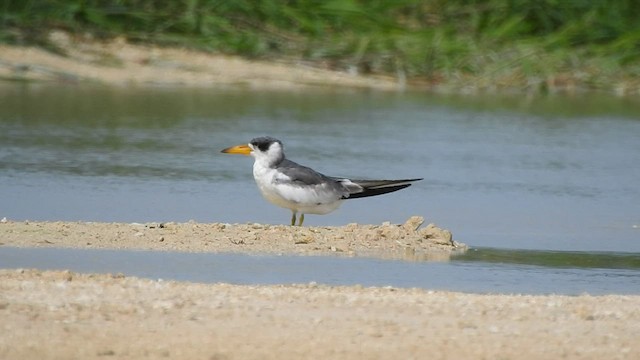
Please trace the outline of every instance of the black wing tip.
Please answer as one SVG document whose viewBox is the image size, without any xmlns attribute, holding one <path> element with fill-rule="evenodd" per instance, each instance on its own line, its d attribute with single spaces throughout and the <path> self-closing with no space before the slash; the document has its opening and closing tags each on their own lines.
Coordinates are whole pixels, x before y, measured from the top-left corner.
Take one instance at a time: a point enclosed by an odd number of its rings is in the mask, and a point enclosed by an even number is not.
<svg viewBox="0 0 640 360">
<path fill-rule="evenodd" d="M 363 182 L 361 183 L 381 182 L 385 182 L 389 184 L 400 183 L 409 183 L 424 180 L 424 178 L 420 178 L 400 179 L 357 179 L 342 177 L 331 177 L 334 179 L 348 179 L 353 182 L 356 183 Z"/>
<path fill-rule="evenodd" d="M 367 197 L 380 195 L 389 193 L 404 189 L 412 185 L 413 184 L 407 183 L 396 185 L 395 186 L 379 187 L 366 189 L 362 192 L 350 194 L 346 199 L 351 199 Z"/>
<path fill-rule="evenodd" d="M 387 180 L 390 182 L 400 183 L 405 182 L 415 182 L 423 180 L 425 178 L 412 178 L 410 179 L 401 179 Z"/>
<path fill-rule="evenodd" d="M 407 179 L 387 180 L 377 180 L 377 181 L 385 184 L 375 185 L 368 185 L 372 188 L 377 188 L 392 187 L 405 185 L 410 186 L 414 182 L 420 181 L 424 179 L 422 178 L 415 178 L 411 179 Z M 361 184 L 367 187 L 366 181 Z"/>
</svg>

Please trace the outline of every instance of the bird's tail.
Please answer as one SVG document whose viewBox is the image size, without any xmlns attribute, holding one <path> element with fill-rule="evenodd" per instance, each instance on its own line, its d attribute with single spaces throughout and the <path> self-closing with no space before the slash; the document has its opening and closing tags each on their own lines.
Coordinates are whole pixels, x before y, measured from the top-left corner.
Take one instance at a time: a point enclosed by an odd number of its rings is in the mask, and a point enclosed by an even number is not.
<svg viewBox="0 0 640 360">
<path fill-rule="evenodd" d="M 353 192 L 346 198 L 350 199 L 366 197 L 379 195 L 394 192 L 411 186 L 413 182 L 422 180 L 422 178 L 417 178 L 413 179 L 391 180 L 349 180 L 363 189 L 361 190 L 363 191 Z"/>
</svg>

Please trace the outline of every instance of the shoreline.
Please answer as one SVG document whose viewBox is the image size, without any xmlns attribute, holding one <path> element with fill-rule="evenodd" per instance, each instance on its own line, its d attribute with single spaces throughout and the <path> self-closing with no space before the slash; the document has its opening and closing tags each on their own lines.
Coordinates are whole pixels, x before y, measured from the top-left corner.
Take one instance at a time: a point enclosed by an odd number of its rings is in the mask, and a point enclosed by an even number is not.
<svg viewBox="0 0 640 360">
<path fill-rule="evenodd" d="M 262 286 L 193 283 L 144 279 L 120 275 L 98 274 L 79 274 L 66 271 L 19 270 L 0 270 L 0 315 L 3 319 L 4 336 L 0 337 L 0 357 L 8 359 L 110 358 L 125 359 L 190 358 L 229 359 L 297 359 L 302 357 L 342 359 L 431 358 L 444 359 L 475 358 L 495 358 L 636 359 L 640 354 L 640 344 L 636 339 L 640 326 L 640 296 L 608 295 L 604 296 L 516 295 L 476 294 L 383 287 L 339 286 L 335 287 L 315 284 Z"/>
<path fill-rule="evenodd" d="M 403 76 L 377 75 L 364 75 L 354 72 L 331 70 L 300 61 L 286 60 L 250 60 L 237 56 L 210 53 L 181 47 L 166 47 L 153 44 L 149 45 L 129 43 L 123 36 L 101 41 L 90 36 L 72 35 L 64 31 L 52 30 L 46 39 L 56 53 L 34 45 L 23 46 L 0 44 L 0 82 L 50 82 L 64 84 L 76 84 L 89 83 L 116 86 L 161 86 L 220 88 L 243 88 L 257 90 L 282 90 L 295 91 L 318 88 L 335 89 L 369 90 L 386 92 L 421 91 L 445 94 L 562 94 L 605 93 L 621 97 L 636 97 L 638 84 L 631 79 L 604 89 L 580 85 L 576 79 L 567 79 L 566 74 L 562 73 L 519 86 L 484 77 L 440 79 L 436 82 L 422 79 L 407 79 Z"/>
<path fill-rule="evenodd" d="M 379 76 L 363 76 L 316 68 L 299 63 L 292 64 L 274 61 L 254 61 L 235 56 L 208 53 L 177 47 L 163 47 L 156 45 L 131 44 L 122 37 L 103 41 L 72 36 L 62 31 L 52 31 L 48 38 L 59 53 L 53 53 L 36 46 L 25 47 L 0 44 L 0 79 L 25 82 L 94 83 L 118 86 L 183 86 L 206 87 L 241 87 L 258 90 L 297 90 L 316 87 L 341 87 L 387 91 L 403 90 L 404 85 L 389 77 Z"/>
<path fill-rule="evenodd" d="M 634 359 L 640 357 L 640 345 L 635 337 L 640 331 L 640 295 L 549 295 L 479 294 L 411 288 L 318 285 L 314 283 L 291 285 L 241 285 L 155 280 L 117 274 L 95 274 L 27 269 L 3 269 L 0 263 L 0 315 L 5 336 L 0 337 L 0 358 L 41 359 L 79 358 L 88 359 L 152 359 L 163 358 L 274 359 L 325 358 L 339 359 L 434 358 L 440 359 L 495 358 Z M 281 253 L 293 255 L 317 255 L 390 257 L 417 253 L 446 255 L 467 248 L 453 240 L 450 233 L 435 226 L 419 227 L 423 218 L 413 216 L 403 224 L 359 225 L 355 224 L 339 227 L 299 227 L 253 224 L 155 223 L 141 224 L 64 222 L 0 221 L 0 246 L 39 247 L 64 247 L 100 249 L 144 249 L 158 251 Z"/>
<path fill-rule="evenodd" d="M 451 233 L 432 224 L 423 226 L 424 218 L 414 215 L 402 224 L 392 224 L 388 222 L 378 225 L 367 225 L 351 224 L 339 227 L 294 227 L 282 225 L 202 223 L 193 222 L 181 223 L 145 223 L 55 222 L 3 221 L 0 225 L 0 246 L 29 247 L 59 247 L 63 248 L 141 250 L 196 252 L 263 254 L 357 256 L 409 260 L 447 260 L 452 253 L 464 252 L 469 247 L 454 240 Z"/>
</svg>

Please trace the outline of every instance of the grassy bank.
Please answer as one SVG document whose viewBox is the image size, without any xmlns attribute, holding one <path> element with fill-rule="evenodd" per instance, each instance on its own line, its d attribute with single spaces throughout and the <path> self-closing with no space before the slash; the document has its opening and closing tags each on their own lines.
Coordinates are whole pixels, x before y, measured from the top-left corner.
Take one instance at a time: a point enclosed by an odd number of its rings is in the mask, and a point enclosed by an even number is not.
<svg viewBox="0 0 640 360">
<path fill-rule="evenodd" d="M 307 62 L 315 66 L 368 74 L 390 74 L 413 83 L 475 89 L 514 88 L 542 91 L 584 88 L 609 90 L 627 94 L 640 92 L 640 20 L 640 1 L 572 0 L 567 1 L 487 0 L 468 1 L 460 0 L 332 0 L 262 1 L 166 0 L 2 0 L 0 42 L 49 46 L 46 35 L 50 29 L 62 29 L 73 33 L 98 37 L 124 36 L 130 41 L 182 46 L 254 58 Z"/>
</svg>

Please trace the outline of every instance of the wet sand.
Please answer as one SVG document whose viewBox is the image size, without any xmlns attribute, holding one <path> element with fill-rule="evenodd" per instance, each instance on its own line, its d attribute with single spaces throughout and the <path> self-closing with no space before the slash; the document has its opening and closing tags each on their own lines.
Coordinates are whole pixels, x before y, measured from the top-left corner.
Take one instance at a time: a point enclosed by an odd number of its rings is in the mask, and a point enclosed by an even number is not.
<svg viewBox="0 0 640 360">
<path fill-rule="evenodd" d="M 0 359 L 154 359 L 159 358 L 268 359 L 326 358 L 345 359 L 430 358 L 438 359 L 497 358 L 635 359 L 640 357 L 640 296 L 531 296 L 500 294 L 487 295 L 397 288 L 334 287 L 312 284 L 269 286 L 248 286 L 159 281 L 114 275 L 78 274 L 69 272 L 10 269 L 0 271 Z M 179 223 L 121 224 L 68 222 L 0 221 L 0 242 L 2 246 L 131 249 L 324 255 L 398 257 L 403 254 L 437 254 L 440 259 L 453 251 L 461 251 L 466 247 L 451 238 L 451 234 L 433 225 L 418 227 L 422 219 L 414 216 L 404 224 L 358 225 L 304 228 L 253 224 L 223 224 Z"/>
</svg>

